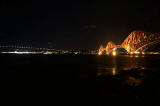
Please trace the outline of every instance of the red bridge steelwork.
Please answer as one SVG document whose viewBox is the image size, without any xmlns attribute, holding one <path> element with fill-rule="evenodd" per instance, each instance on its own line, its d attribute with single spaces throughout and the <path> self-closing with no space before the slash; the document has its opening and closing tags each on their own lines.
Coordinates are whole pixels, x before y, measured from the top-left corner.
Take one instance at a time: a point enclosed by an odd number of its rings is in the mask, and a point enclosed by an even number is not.
<svg viewBox="0 0 160 106">
<path fill-rule="evenodd" d="M 98 54 L 101 55 L 103 54 L 101 53 L 103 53 L 105 49 L 104 48 L 102 44 L 99 49 L 99 50 Z"/>
<path fill-rule="evenodd" d="M 133 31 L 123 42 L 121 45 L 117 45 L 110 41 L 110 43 L 109 41 L 106 47 L 106 52 L 110 53 L 111 51 L 112 53 L 113 48 L 122 48 L 126 49 L 129 54 L 131 54 L 137 52 L 142 52 L 146 50 L 149 46 L 153 46 L 152 45 L 157 43 L 160 42 L 160 36 L 158 34 L 154 34 L 149 32 L 139 31 Z"/>
<path fill-rule="evenodd" d="M 117 48 L 116 44 L 111 41 L 109 42 L 108 43 L 106 47 L 106 52 L 107 54 L 111 53 L 114 48 Z"/>
</svg>

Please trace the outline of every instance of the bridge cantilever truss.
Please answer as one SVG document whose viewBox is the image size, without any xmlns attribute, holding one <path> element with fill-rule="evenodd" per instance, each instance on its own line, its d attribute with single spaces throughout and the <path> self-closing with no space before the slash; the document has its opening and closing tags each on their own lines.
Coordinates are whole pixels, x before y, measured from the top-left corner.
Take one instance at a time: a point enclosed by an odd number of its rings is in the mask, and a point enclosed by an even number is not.
<svg viewBox="0 0 160 106">
<path fill-rule="evenodd" d="M 126 49 L 129 54 L 136 52 L 141 52 L 145 51 L 148 47 L 156 43 L 160 42 L 160 35 L 151 33 L 150 32 L 138 31 L 133 31 L 122 43 L 121 45 L 117 45 L 112 42 L 113 41 L 108 42 L 107 46 L 106 47 L 106 52 L 108 52 L 108 53 L 112 51 L 113 48 L 122 48 Z"/>
<path fill-rule="evenodd" d="M 106 47 L 106 51 L 109 55 L 110 52 L 112 52 L 113 48 L 117 48 L 116 44 L 111 41 L 109 42 L 108 43 Z"/>
<path fill-rule="evenodd" d="M 98 54 L 101 55 L 105 49 L 104 48 L 102 44 L 99 49 L 99 50 Z"/>
</svg>

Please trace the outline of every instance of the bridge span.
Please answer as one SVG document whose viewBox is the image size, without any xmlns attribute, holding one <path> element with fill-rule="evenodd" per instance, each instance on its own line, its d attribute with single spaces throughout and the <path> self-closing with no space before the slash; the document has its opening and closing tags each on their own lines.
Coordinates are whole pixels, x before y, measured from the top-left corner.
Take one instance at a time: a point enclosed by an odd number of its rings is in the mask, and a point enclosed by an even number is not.
<svg viewBox="0 0 160 106">
<path fill-rule="evenodd" d="M 104 51 L 108 54 L 112 53 L 115 49 L 120 48 L 124 48 L 129 54 L 133 54 L 139 52 L 143 52 L 151 46 L 155 44 L 160 42 L 160 35 L 158 34 L 154 34 L 150 32 L 138 31 L 132 31 L 134 32 L 130 32 L 132 33 L 126 37 L 124 41 L 119 45 L 117 45 L 111 41 L 109 41 L 105 49 L 102 45 L 101 45 L 99 49 L 99 55 L 101 55 Z"/>
</svg>

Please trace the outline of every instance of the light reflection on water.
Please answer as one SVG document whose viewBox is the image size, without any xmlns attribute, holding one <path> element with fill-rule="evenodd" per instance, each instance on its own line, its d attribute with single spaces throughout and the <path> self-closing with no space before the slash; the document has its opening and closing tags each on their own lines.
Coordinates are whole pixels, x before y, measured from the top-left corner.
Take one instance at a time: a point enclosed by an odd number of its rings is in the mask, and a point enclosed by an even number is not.
<svg viewBox="0 0 160 106">
<path fill-rule="evenodd" d="M 97 67 L 98 73 L 98 74 L 102 73 L 100 74 L 106 73 L 107 75 L 107 73 L 111 75 L 116 75 L 116 73 L 118 73 L 123 70 L 139 69 L 145 69 L 147 68 L 145 64 L 145 62 L 144 64 L 141 60 L 144 56 L 139 57 L 139 56 L 136 55 L 136 56 L 125 55 L 120 57 L 115 57 L 104 60 L 104 62 L 99 63 Z"/>
<path fill-rule="evenodd" d="M 115 76 L 117 73 L 116 67 L 108 68 L 98 67 L 98 71 L 97 74 L 98 76 L 103 75 L 111 75 Z"/>
<path fill-rule="evenodd" d="M 101 58 L 101 61 L 104 61 L 102 62 L 100 62 L 97 67 L 97 76 L 115 76 L 116 78 L 116 75 L 120 75 L 124 79 L 124 83 L 130 86 L 138 86 L 143 83 L 142 82 L 144 79 L 144 75 L 145 75 L 143 71 L 143 70 L 147 69 L 145 62 L 143 62 L 143 58 L 146 56 L 139 56 L 135 55 L 137 56 L 124 55 L 124 56 L 115 57 Z M 127 73 L 124 73 L 125 72 Z M 121 75 L 122 74 L 124 75 Z"/>
<path fill-rule="evenodd" d="M 121 104 L 126 103 L 126 101 L 129 101 L 129 104 L 124 105 L 127 106 L 131 105 L 136 106 L 146 106 L 149 104 L 153 106 L 152 103 L 159 104 L 160 86 L 160 55 L 142 55 L 137 56 L 131 55 L 125 55 L 123 56 L 118 56 L 114 57 L 110 56 L 99 56 L 97 60 L 98 60 L 97 65 L 97 74 L 96 81 L 97 87 L 96 85 L 98 97 L 98 103 L 105 104 L 104 106 L 107 106 L 109 101 L 111 101 L 112 105 L 114 103 L 117 105 L 115 101 L 118 101 L 118 106 L 120 102 Z M 160 105 L 156 105 L 156 106 L 160 106 Z"/>
</svg>

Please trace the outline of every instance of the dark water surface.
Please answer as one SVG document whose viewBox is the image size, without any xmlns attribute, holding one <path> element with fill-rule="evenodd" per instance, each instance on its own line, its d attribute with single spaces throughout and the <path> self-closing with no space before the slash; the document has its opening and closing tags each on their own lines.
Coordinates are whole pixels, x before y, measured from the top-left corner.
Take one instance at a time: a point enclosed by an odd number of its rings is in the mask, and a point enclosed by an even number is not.
<svg viewBox="0 0 160 106">
<path fill-rule="evenodd" d="M 1 70 L 2 86 L 3 90 L 1 90 L 4 94 L 3 98 L 9 101 L 9 103 L 24 104 L 30 104 L 34 105 L 41 104 L 46 105 L 51 103 L 57 106 L 62 105 L 75 105 L 73 106 L 82 105 L 113 106 L 117 105 L 130 106 L 160 106 L 160 55 L 129 56 L 127 55 L 113 57 L 111 56 L 84 55 L 4 55 L 0 54 L 1 62 Z"/>
</svg>

